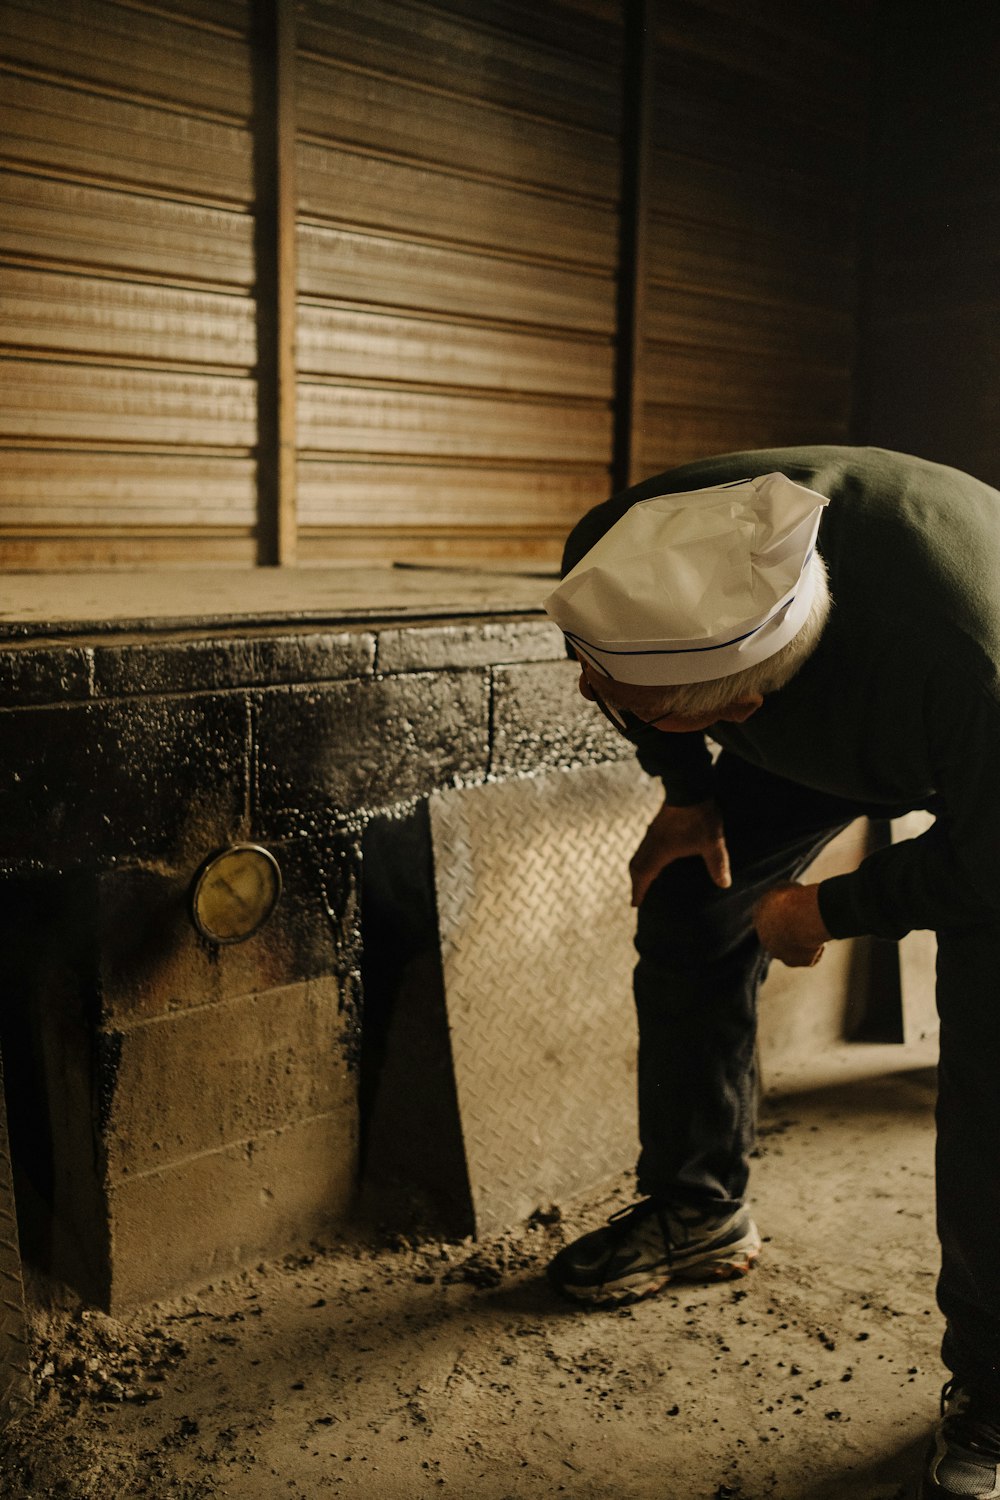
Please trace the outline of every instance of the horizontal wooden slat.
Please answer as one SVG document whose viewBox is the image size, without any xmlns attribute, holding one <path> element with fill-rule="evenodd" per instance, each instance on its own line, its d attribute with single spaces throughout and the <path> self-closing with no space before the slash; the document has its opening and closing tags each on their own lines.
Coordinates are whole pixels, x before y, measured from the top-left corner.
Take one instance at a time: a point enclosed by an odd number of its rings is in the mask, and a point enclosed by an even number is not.
<svg viewBox="0 0 1000 1500">
<path fill-rule="evenodd" d="M 155 276 L 187 283 L 250 287 L 253 283 L 253 221 L 247 214 L 43 179 L 0 170 L 0 255 Z"/>
<path fill-rule="evenodd" d="M 589 464 L 610 462 L 611 420 L 608 407 L 595 403 L 551 404 L 535 401 L 412 394 L 406 392 L 319 385 L 303 381 L 298 387 L 299 447 L 311 451 L 457 457 L 568 460 Z"/>
<path fill-rule="evenodd" d="M 256 387 L 250 379 L 107 369 L 36 361 L 0 360 L 0 436 L 10 439 L 97 440 L 117 443 L 191 445 L 249 448 L 256 442 Z"/>
<path fill-rule="evenodd" d="M 487 328 L 305 303 L 300 306 L 297 347 L 298 365 L 301 373 L 405 381 L 602 398 L 609 401 L 613 394 L 612 349 L 609 339 L 586 341 L 540 335 L 517 330 Z"/>
<path fill-rule="evenodd" d="M 701 292 L 656 285 L 648 290 L 644 330 L 651 341 L 700 346 L 710 350 L 737 345 L 750 352 L 806 360 L 819 357 L 846 367 L 854 352 L 856 333 L 852 307 L 813 308 L 751 300 L 714 291 Z"/>
<path fill-rule="evenodd" d="M 766 4 L 748 6 L 744 0 L 671 0 L 657 8 L 655 41 L 658 49 L 689 56 L 703 67 L 721 75 L 727 72 L 740 74 L 756 96 L 777 90 L 786 96 L 798 92 L 803 99 L 813 101 L 816 112 L 839 108 L 857 117 L 864 102 L 858 87 L 858 75 L 867 69 L 875 6 L 869 5 L 861 12 L 841 3 L 803 6 L 800 0 L 767 0 Z"/>
<path fill-rule="evenodd" d="M 616 50 L 588 59 L 561 52 L 559 48 L 531 43 L 520 36 L 506 36 L 489 26 L 404 0 L 383 0 L 375 7 L 367 0 L 305 0 L 300 6 L 298 33 L 303 50 L 374 72 L 415 81 L 464 97 L 471 97 L 608 134 L 616 134 L 619 116 L 619 57 Z"/>
<path fill-rule="evenodd" d="M 787 305 L 841 308 L 851 305 L 854 294 L 855 264 L 851 257 L 811 246 L 807 252 L 794 241 L 777 232 L 752 235 L 659 218 L 655 219 L 648 253 L 650 277 L 657 284 L 720 292 L 734 296 L 770 300 Z"/>
<path fill-rule="evenodd" d="M 641 469 L 648 473 L 715 452 L 785 443 L 846 440 L 852 409 L 862 177 L 868 142 L 869 19 L 841 0 L 831 6 L 805 7 L 789 0 L 748 7 L 735 0 L 682 0 L 656 9 L 645 358 L 645 395 Z"/>
<path fill-rule="evenodd" d="M 610 275 L 597 275 L 362 234 L 305 224 L 298 229 L 301 293 L 408 310 L 475 316 L 523 324 L 611 335 L 614 329 L 614 284 Z"/>
<path fill-rule="evenodd" d="M 703 411 L 693 408 L 654 408 L 648 415 L 648 430 L 640 460 L 640 477 L 646 477 L 701 458 L 723 453 L 781 446 L 821 443 L 841 443 L 849 441 L 846 424 L 815 421 L 810 417 L 734 412 Z"/>
<path fill-rule="evenodd" d="M 251 139 L 246 128 L 177 114 L 163 109 L 95 95 L 0 71 L 0 150 L 5 161 L 52 169 L 59 174 L 176 191 L 186 198 L 204 197 L 244 205 L 252 202 Z"/>
<path fill-rule="evenodd" d="M 648 190 L 649 209 L 659 217 L 677 218 L 718 228 L 731 234 L 779 233 L 784 240 L 793 241 L 803 258 L 814 248 L 852 257 L 857 243 L 860 204 L 855 194 L 833 194 L 822 180 L 788 171 L 765 170 L 755 163 L 753 171 L 742 165 L 720 164 L 664 151 L 652 151 Z"/>
<path fill-rule="evenodd" d="M 175 533 L 149 536 L 143 529 L 129 531 L 110 527 L 93 533 L 70 531 L 53 533 L 38 531 L 20 537 L 0 536 L 0 570 L 58 571 L 150 567 L 251 566 L 257 561 L 257 542 L 253 535 L 239 530 L 205 535 L 179 530 Z M 206 595 L 211 595 L 211 581 L 206 578 Z"/>
<path fill-rule="evenodd" d="M 612 137 L 533 118 L 476 100 L 456 99 L 415 86 L 305 58 L 299 64 L 298 94 L 299 130 L 341 144 L 415 158 L 432 165 L 444 163 L 467 174 L 481 174 L 614 202 L 617 197 L 618 149 Z"/>
<path fill-rule="evenodd" d="M 799 358 L 761 356 L 746 352 L 738 344 L 728 349 L 699 350 L 681 346 L 654 346 L 646 352 L 646 392 L 649 403 L 654 407 L 682 405 L 707 412 L 725 410 L 808 417 L 819 423 L 839 422 L 846 425 L 850 410 L 850 383 L 842 366 L 821 364 L 821 351 L 817 351 L 812 362 Z"/>
<path fill-rule="evenodd" d="M 792 172 L 836 185 L 839 191 L 856 191 L 863 166 L 866 137 L 863 93 L 859 86 L 856 109 L 818 107 L 810 96 L 808 78 L 790 79 L 781 89 L 753 86 L 738 74 L 721 71 L 681 54 L 662 54 L 657 58 L 653 116 L 653 140 L 681 155 L 723 164 L 753 175 L 761 171 Z"/>
<path fill-rule="evenodd" d="M 606 498 L 609 491 L 608 469 L 602 466 L 561 471 L 511 467 L 463 468 L 457 464 L 352 463 L 306 459 L 300 461 L 298 486 L 300 519 L 304 526 L 333 525 L 369 527 L 375 530 L 412 524 L 485 527 L 544 525 L 567 529 L 594 504 Z"/>
<path fill-rule="evenodd" d="M 610 270 L 614 267 L 617 248 L 616 215 L 609 209 L 543 195 L 341 149 L 334 150 L 306 142 L 300 143 L 297 155 L 300 211 L 304 217 L 327 219 L 351 228 L 388 230 L 398 235 L 433 238 L 454 245 L 499 246 L 511 253 Z"/>
<path fill-rule="evenodd" d="M 226 364 L 249 371 L 255 363 L 255 309 L 247 296 L 193 291 L 12 267 L 0 270 L 0 344 L 23 349 L 198 364 Z"/>
<path fill-rule="evenodd" d="M 50 0 L 1 0 L 0 21 L 4 56 L 12 62 L 134 97 L 167 101 L 215 116 L 224 114 L 246 121 L 250 110 L 250 80 L 248 50 L 244 42 L 158 15 L 101 0 L 86 0 L 86 6 L 55 7 Z"/>
<path fill-rule="evenodd" d="M 201 25 L 229 33 L 236 37 L 246 37 L 249 29 L 252 0 L 169 0 L 169 8 L 171 15 L 195 25 Z M 137 9 L 166 10 L 166 5 L 154 3 L 147 6 L 144 0 L 119 0 L 120 4 L 130 7 L 134 4 Z"/>
<path fill-rule="evenodd" d="M 31 527 L 38 524 L 127 526 L 141 521 L 146 524 L 225 524 L 253 526 L 256 508 L 256 463 L 250 458 L 46 450 L 4 451 L 0 463 L 0 524 Z"/>
<path fill-rule="evenodd" d="M 487 26 L 508 36 L 549 47 L 608 66 L 618 63 L 622 44 L 622 0 L 554 0 L 546 0 L 544 7 L 536 0 L 432 0 L 432 8 L 438 12 L 446 12 L 463 21 Z"/>
<path fill-rule="evenodd" d="M 299 534 L 299 561 L 305 565 L 379 563 L 405 561 L 432 564 L 456 562 L 467 565 L 471 560 L 518 562 L 547 565 L 555 579 L 564 540 L 562 531 L 516 529 L 487 533 L 479 529 L 466 529 L 453 532 L 428 528 L 400 528 L 377 532 L 362 528 L 317 531 L 305 527 Z M 539 581 L 539 600 L 552 589 L 553 583 L 542 577 Z"/>
</svg>

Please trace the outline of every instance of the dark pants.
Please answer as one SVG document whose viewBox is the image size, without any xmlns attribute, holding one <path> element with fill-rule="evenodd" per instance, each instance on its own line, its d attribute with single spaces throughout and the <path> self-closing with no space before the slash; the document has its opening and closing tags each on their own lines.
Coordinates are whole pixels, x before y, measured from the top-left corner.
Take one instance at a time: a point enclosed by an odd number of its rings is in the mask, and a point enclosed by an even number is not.
<svg viewBox="0 0 1000 1500">
<path fill-rule="evenodd" d="M 742 1202 L 754 1139 L 757 1083 L 755 1061 L 756 997 L 767 966 L 752 925 L 751 910 L 760 893 L 779 882 L 797 878 L 828 840 L 857 816 L 877 810 L 795 785 L 722 753 L 715 776 L 732 866 L 733 886 L 723 891 L 712 884 L 700 858 L 677 861 L 653 883 L 638 913 L 635 988 L 639 1027 L 640 1192 L 721 1210 Z M 938 1127 L 938 1226 L 943 1255 L 938 1301 L 947 1319 L 944 1360 L 959 1378 L 1000 1397 L 1000 990 L 996 976 L 1000 923 L 938 932 L 938 1003 L 942 1021 Z"/>
</svg>

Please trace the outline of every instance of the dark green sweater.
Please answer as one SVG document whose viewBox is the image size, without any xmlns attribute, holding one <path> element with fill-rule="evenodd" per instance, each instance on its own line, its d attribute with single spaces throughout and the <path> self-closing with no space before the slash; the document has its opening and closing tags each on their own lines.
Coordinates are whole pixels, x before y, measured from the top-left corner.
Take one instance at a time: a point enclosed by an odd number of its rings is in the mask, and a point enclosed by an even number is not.
<svg viewBox="0 0 1000 1500">
<path fill-rule="evenodd" d="M 777 471 L 829 497 L 817 543 L 829 571 L 834 608 L 818 649 L 793 680 L 742 725 L 718 724 L 708 734 L 726 749 L 789 780 L 862 802 L 887 816 L 932 802 L 938 820 L 927 834 L 874 853 L 854 872 L 821 883 L 819 908 L 835 938 L 869 933 L 896 939 L 915 927 L 934 929 L 1000 918 L 1000 492 L 956 470 L 885 450 L 822 446 L 723 455 L 659 475 L 593 509 L 575 528 L 565 547 L 568 570 L 635 501 Z M 692 802 L 711 796 L 712 762 L 703 736 L 646 731 L 635 742 L 644 769 L 663 778 L 669 801 Z"/>
</svg>

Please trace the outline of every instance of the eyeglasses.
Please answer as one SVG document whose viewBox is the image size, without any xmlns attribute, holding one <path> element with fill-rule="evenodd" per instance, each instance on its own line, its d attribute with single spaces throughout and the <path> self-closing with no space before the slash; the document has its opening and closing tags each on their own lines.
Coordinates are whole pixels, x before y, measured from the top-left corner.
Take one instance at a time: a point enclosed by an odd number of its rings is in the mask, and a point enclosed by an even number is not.
<svg viewBox="0 0 1000 1500">
<path fill-rule="evenodd" d="M 588 682 L 596 703 L 601 711 L 618 730 L 628 736 L 638 727 L 654 728 L 664 719 L 671 716 L 669 712 L 660 715 L 651 720 L 644 719 L 630 711 L 621 710 L 609 703 L 600 693 L 588 677 Z"/>
</svg>

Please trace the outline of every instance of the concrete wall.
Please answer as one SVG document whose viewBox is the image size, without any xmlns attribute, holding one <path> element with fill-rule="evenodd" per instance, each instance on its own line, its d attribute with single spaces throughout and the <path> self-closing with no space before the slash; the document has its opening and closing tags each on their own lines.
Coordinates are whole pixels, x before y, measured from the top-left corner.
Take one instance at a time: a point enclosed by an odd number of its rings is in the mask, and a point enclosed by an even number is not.
<svg viewBox="0 0 1000 1500">
<path fill-rule="evenodd" d="M 165 1294 L 349 1226 L 359 1213 L 363 1149 L 369 1163 L 365 1203 L 381 1214 L 433 1208 L 445 1226 L 465 1232 L 475 1223 L 454 1055 L 454 1021 L 445 1004 L 427 816 L 432 793 L 489 791 L 503 857 L 512 804 L 492 803 L 506 780 L 632 759 L 631 749 L 580 696 L 558 631 L 537 615 L 294 627 L 235 620 L 231 628 L 111 630 L 9 640 L 0 649 L 0 941 L 5 957 L 0 1023 L 23 1244 L 30 1257 L 109 1310 Z M 828 1044 L 856 1024 L 859 969 L 854 945 L 846 945 L 805 979 L 776 968 L 765 993 L 762 1033 L 765 1066 Z M 246 942 L 221 947 L 199 936 L 189 912 L 192 880 L 205 858 L 231 842 L 263 842 L 282 867 L 284 893 L 268 925 Z M 598 1091 L 606 1109 L 631 1109 L 631 1082 L 624 1069 Z M 622 872 L 621 1016 L 629 1016 L 624 865 L 621 851 L 612 861 Z M 858 830 L 825 858 L 827 870 L 852 866 L 864 853 Z M 510 943 L 526 941 L 532 910 L 515 920 Z"/>
<path fill-rule="evenodd" d="M 107 1308 L 150 1297 L 323 1234 L 350 1217 L 358 1187 L 360 1022 L 360 871 L 362 830 L 374 814 L 412 805 L 436 789 L 619 757 L 628 749 L 580 699 L 557 631 L 536 618 L 291 631 L 272 628 L 25 641 L 0 648 L 0 850 L 7 976 L 2 1034 L 8 1064 L 9 1104 L 28 1252 Z M 191 878 L 206 855 L 239 839 L 264 842 L 282 866 L 285 893 L 269 925 L 244 944 L 220 948 L 200 938 L 188 915 Z"/>
</svg>

